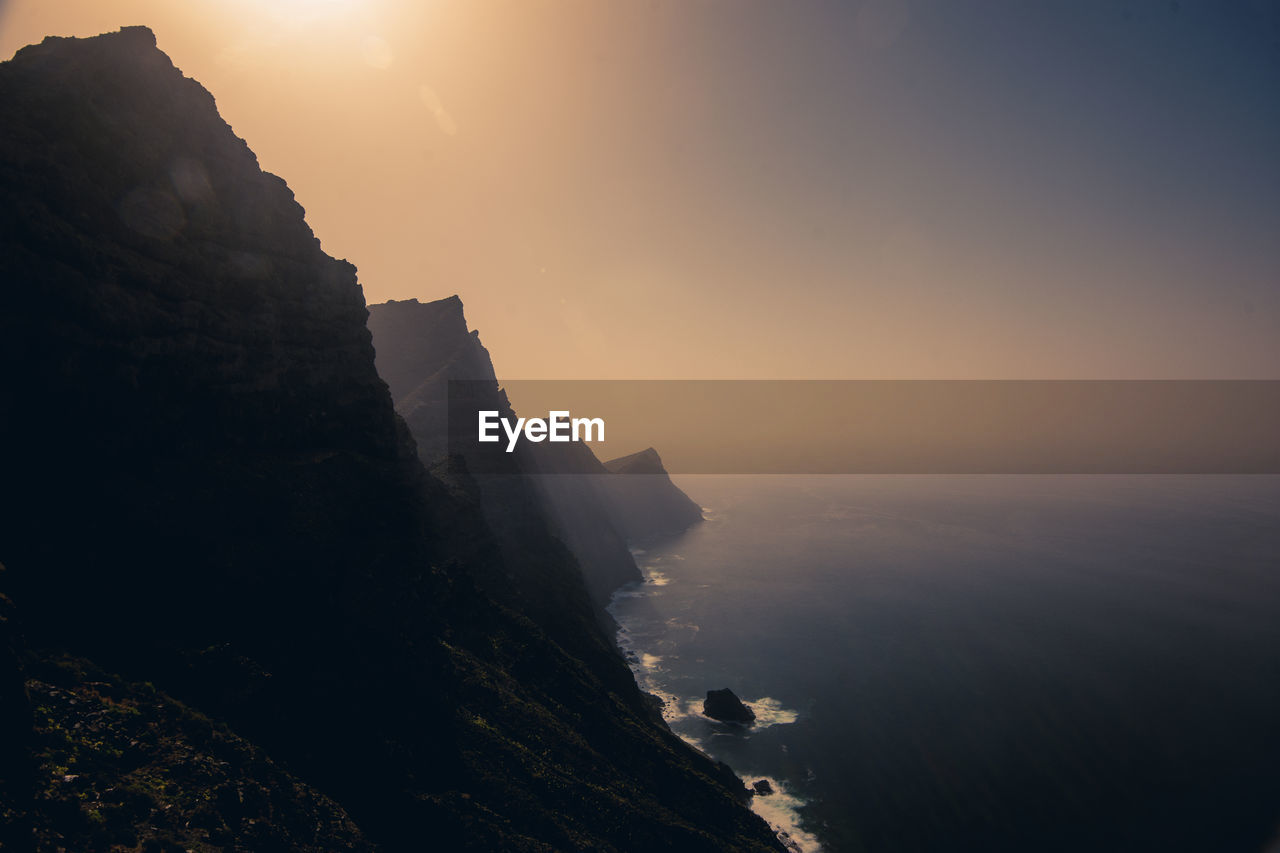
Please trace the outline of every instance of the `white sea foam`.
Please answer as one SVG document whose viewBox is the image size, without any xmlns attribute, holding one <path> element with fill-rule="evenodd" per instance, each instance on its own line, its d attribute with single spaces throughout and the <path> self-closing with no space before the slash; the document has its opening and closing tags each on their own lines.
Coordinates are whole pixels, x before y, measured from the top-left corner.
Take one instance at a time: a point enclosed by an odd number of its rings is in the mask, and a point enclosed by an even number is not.
<svg viewBox="0 0 1280 853">
<path fill-rule="evenodd" d="M 688 632 L 690 636 L 697 634 L 700 630 L 700 626 L 690 621 L 681 620 L 677 617 L 671 617 L 666 620 L 665 624 L 668 631 L 684 631 Z"/>
<path fill-rule="evenodd" d="M 744 702 L 756 715 L 754 726 L 757 729 L 762 729 L 777 725 L 783 725 L 793 723 L 798 719 L 798 712 L 783 707 L 778 700 L 766 696 L 752 702 Z"/>
<path fill-rule="evenodd" d="M 663 717 L 670 724 L 690 717 L 692 713 L 687 702 L 674 694 L 658 691 L 652 691 L 664 699 Z M 680 735 L 686 741 L 696 746 L 698 745 L 697 739 L 691 735 Z"/>
<path fill-rule="evenodd" d="M 664 594 L 658 591 L 672 582 L 670 577 L 655 567 L 663 563 L 684 561 L 683 556 L 655 554 L 645 559 L 647 552 L 641 549 L 632 549 L 644 580 L 631 583 L 616 591 L 608 610 L 618 624 L 616 641 L 642 690 L 663 700 L 662 716 L 674 733 L 695 748 L 706 752 L 710 740 L 719 737 L 747 738 L 751 732 L 796 722 L 799 712 L 784 707 L 779 700 L 768 696 L 744 702 L 756 715 L 755 723 L 749 727 L 733 727 L 733 732 L 702 714 L 703 696 L 681 697 L 663 688 L 662 680 L 667 671 L 662 665 L 664 658 L 641 647 L 660 642 L 668 646 L 673 637 L 683 633 L 687 640 L 701 631 L 697 624 L 671 616 L 662 623 L 664 639 L 659 639 L 641 623 L 633 627 L 620 618 L 615 606 L 628 599 L 641 599 Z M 753 796 L 751 809 L 769 823 L 785 847 L 793 853 L 820 853 L 821 847 L 817 837 L 801 828 L 799 812 L 805 801 L 788 790 L 783 781 L 770 777 L 755 777 L 749 781 L 767 778 L 775 793 L 765 796 Z"/>
<path fill-rule="evenodd" d="M 663 701 L 662 716 L 674 733 L 696 749 L 706 751 L 708 739 L 719 737 L 743 737 L 740 733 L 706 729 L 711 721 L 701 714 L 701 697 L 683 698 L 661 689 L 653 676 L 661 670 L 662 657 L 643 652 L 629 652 L 628 658 L 641 689 L 658 697 Z M 752 797 L 751 809 L 771 826 L 778 838 L 791 853 L 821 853 L 822 848 L 817 838 L 801 827 L 799 811 L 805 801 L 789 791 L 784 783 L 774 777 L 755 777 L 747 781 L 752 784 L 759 779 L 768 779 L 774 794 Z M 798 716 L 796 712 L 782 707 L 778 701 L 769 697 L 746 703 L 758 715 L 754 728 L 762 728 L 794 722 Z M 701 724 L 690 729 L 690 719 L 698 720 Z"/>
<path fill-rule="evenodd" d="M 790 792 L 784 783 L 772 777 L 757 777 L 757 779 L 766 779 L 774 790 L 774 794 L 752 797 L 751 810 L 768 822 L 785 846 L 794 853 L 820 853 L 822 848 L 817 838 L 800 826 L 799 809 L 804 805 L 804 801 Z M 751 779 L 747 784 L 752 784 L 757 780 Z"/>
</svg>

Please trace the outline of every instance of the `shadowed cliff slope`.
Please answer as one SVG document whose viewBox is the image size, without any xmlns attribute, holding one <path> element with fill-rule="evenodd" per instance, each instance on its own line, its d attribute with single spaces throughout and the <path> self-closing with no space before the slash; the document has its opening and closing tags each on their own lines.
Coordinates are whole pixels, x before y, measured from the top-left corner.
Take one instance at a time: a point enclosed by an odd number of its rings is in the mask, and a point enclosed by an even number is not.
<svg viewBox="0 0 1280 853">
<path fill-rule="evenodd" d="M 351 820 L 350 837 L 393 849 L 778 849 L 769 829 L 743 807 L 741 783 L 653 722 L 624 664 L 589 632 L 566 628 L 559 642 L 516 609 L 485 594 L 486 580 L 511 571 L 467 480 L 443 482 L 427 473 L 374 365 L 363 299 L 352 265 L 325 256 L 283 180 L 262 172 L 251 151 L 219 118 L 211 95 L 176 70 L 143 27 L 89 39 L 49 39 L 0 66 L 0 464 L 7 477 L 0 505 L 0 580 L 22 623 L 29 674 L 68 653 L 94 661 L 105 685 L 149 682 L 329 799 Z M 252 846 L 216 806 L 201 844 Z M 6 742 L 31 741 L 24 714 L 0 719 Z M 173 791 L 200 793 L 201 779 L 172 778 Z M 589 625 L 591 615 L 576 604 L 565 623 Z M 47 801 L 34 800 L 33 822 L 48 824 Z M 47 713 L 67 715 L 70 704 L 45 702 Z M 168 699 L 138 713 L 160 715 Z M 265 775 L 267 789 L 291 777 Z M 83 679 L 57 689 L 84 690 Z"/>
<path fill-rule="evenodd" d="M 461 300 L 454 296 L 432 302 L 396 301 L 370 306 L 369 327 L 374 336 L 378 370 L 388 382 L 397 411 L 403 416 L 416 440 L 422 461 L 430 467 L 442 465 L 449 450 L 447 445 L 449 380 L 468 380 L 468 392 L 484 396 L 478 408 L 500 410 L 509 418 L 512 410 L 504 392 L 499 388 L 492 360 L 476 333 L 468 330 Z M 476 476 L 492 515 L 511 518 L 517 515 L 531 518 L 533 530 L 516 530 L 498 520 L 495 527 L 514 553 L 529 550 L 531 533 L 545 537 L 553 528 L 578 561 L 591 596 L 601 611 L 614 590 L 641 577 L 624 539 L 593 484 L 578 477 L 531 478 L 544 465 L 561 472 L 606 473 L 589 448 L 580 444 L 557 445 L 524 443 L 510 457 L 511 474 L 481 474 Z"/>
<path fill-rule="evenodd" d="M 672 482 L 657 451 L 651 447 L 642 451 L 605 462 L 603 467 L 617 476 L 609 478 L 609 495 L 620 530 L 630 541 L 639 542 L 679 532 L 702 521 L 702 509 Z"/>
<path fill-rule="evenodd" d="M 510 474 L 476 474 L 486 505 L 500 508 L 490 515 L 546 518 L 535 526 L 541 534 L 550 526 L 579 562 L 590 594 L 601 613 L 617 587 L 642 579 L 627 544 L 679 532 L 701 520 L 701 509 L 671 482 L 652 448 L 634 456 L 646 459 L 648 467 L 623 466 L 618 477 L 584 444 L 522 443 L 510 456 Z M 489 355 L 476 332 L 468 330 L 461 301 L 454 296 L 422 304 L 415 300 L 396 301 L 370 306 L 369 328 L 374 335 L 378 369 L 389 384 L 396 407 L 417 440 L 420 456 L 429 467 L 441 464 L 447 453 L 449 380 L 467 380 L 467 392 L 484 396 L 476 408 L 497 410 L 511 416 L 510 404 L 500 387 Z M 501 520 L 494 524 L 514 552 L 529 551 L 528 535 L 505 536 Z"/>
</svg>

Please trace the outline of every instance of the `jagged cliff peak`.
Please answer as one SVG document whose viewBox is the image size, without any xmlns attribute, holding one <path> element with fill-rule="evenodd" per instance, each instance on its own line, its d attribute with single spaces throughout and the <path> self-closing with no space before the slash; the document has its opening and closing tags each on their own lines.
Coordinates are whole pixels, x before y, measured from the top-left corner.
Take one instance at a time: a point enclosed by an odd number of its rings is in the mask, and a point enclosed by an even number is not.
<svg viewBox="0 0 1280 853">
<path fill-rule="evenodd" d="M 90 42 L 100 49 L 120 51 L 131 53 L 148 49 L 157 49 L 157 39 L 153 30 L 145 25 L 123 25 L 119 30 L 85 38 L 49 35 L 39 43 L 22 47 L 15 53 L 15 57 L 39 53 L 50 48 Z"/>
<path fill-rule="evenodd" d="M 633 544 L 678 533 L 702 521 L 702 509 L 672 482 L 656 449 L 649 447 L 642 451 L 608 461 L 603 466 L 610 472 L 620 476 L 612 481 L 613 498 L 618 507 L 616 514 L 620 529 Z"/>
<path fill-rule="evenodd" d="M 288 259 L 313 260 L 322 254 L 319 242 L 303 218 L 304 212 L 282 178 L 262 170 L 255 154 L 219 115 L 213 95 L 197 82 L 185 76 L 157 45 L 154 33 L 145 26 L 127 26 L 118 31 L 86 38 L 52 37 L 18 50 L 12 59 L 0 65 L 0 84 L 6 104 L 25 113 L 23 121 L 0 134 L 9 143 L 37 136 L 57 140 L 56 151 L 5 151 L 11 167 L 37 172 L 77 162 L 90 166 L 116 160 L 122 168 L 51 176 L 64 188 L 77 187 L 82 222 L 111 212 L 139 248 L 153 250 L 185 238 L 201 238 L 241 247 L 245 255 L 234 265 L 242 276 L 265 279 L 277 271 L 281 253 Z M 354 266 L 333 259 L 336 279 L 354 279 Z M 230 204 L 239 214 L 232 218 L 219 215 Z M 115 157 L 114 150 L 128 151 L 128 157 Z"/>
<path fill-rule="evenodd" d="M 459 295 L 455 294 L 439 299 L 422 302 L 416 298 L 400 300 L 391 299 L 382 305 L 395 306 L 401 312 L 408 312 L 404 315 L 418 322 L 438 322 L 443 321 L 453 324 L 460 323 L 465 331 L 466 325 L 463 301 Z"/>
<path fill-rule="evenodd" d="M 389 387 L 398 406 L 434 378 L 451 379 L 496 380 L 488 352 L 480 342 L 477 332 L 469 331 L 462 301 L 458 295 L 421 303 L 417 299 L 395 300 L 369 306 L 369 327 L 377 340 L 383 341 L 383 356 L 378 359 L 378 371 Z M 392 354 L 388 348 L 393 345 L 396 351 Z"/>
<path fill-rule="evenodd" d="M 661 458 L 655 448 L 649 447 L 644 450 L 608 461 L 603 464 L 610 472 L 625 474 L 666 474 Z"/>
</svg>

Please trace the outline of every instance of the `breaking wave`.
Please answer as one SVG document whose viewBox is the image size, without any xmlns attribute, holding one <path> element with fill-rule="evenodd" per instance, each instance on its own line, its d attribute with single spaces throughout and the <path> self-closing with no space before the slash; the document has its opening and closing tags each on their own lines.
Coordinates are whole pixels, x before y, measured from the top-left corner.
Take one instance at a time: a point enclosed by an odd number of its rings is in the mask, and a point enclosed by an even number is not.
<svg viewBox="0 0 1280 853">
<path fill-rule="evenodd" d="M 618 626 L 617 643 L 642 690 L 661 700 L 663 717 L 672 731 L 689 744 L 705 752 L 709 741 L 717 737 L 750 737 L 751 733 L 797 722 L 800 714 L 771 696 L 742 700 L 755 714 L 755 723 L 747 727 L 715 721 L 702 714 L 703 696 L 681 696 L 671 690 L 665 679 L 664 656 L 647 651 L 645 646 L 657 641 L 653 631 L 660 631 L 664 649 L 676 642 L 694 637 L 701 629 L 695 623 L 672 616 L 656 624 L 637 616 L 629 620 L 622 611 L 633 611 L 636 605 L 619 606 L 625 601 L 659 596 L 674 579 L 655 567 L 666 561 L 684 561 L 678 554 L 649 556 L 644 550 L 632 551 L 644 578 L 627 585 L 615 592 L 608 609 Z M 748 781 L 768 780 L 773 794 L 752 796 L 751 809 L 770 824 L 785 847 L 793 853 L 820 853 L 821 845 L 817 838 L 800 825 L 800 810 L 806 802 L 790 790 L 784 781 L 772 777 L 756 776 Z"/>
<path fill-rule="evenodd" d="M 780 841 L 793 853 L 821 853 L 821 844 L 816 837 L 802 828 L 800 822 L 799 810 L 805 805 L 805 801 L 790 792 L 784 782 L 772 777 L 756 777 L 747 784 L 752 784 L 757 780 L 767 780 L 775 793 L 763 796 L 753 796 L 751 805 L 752 811 L 767 821 L 775 831 Z"/>
</svg>

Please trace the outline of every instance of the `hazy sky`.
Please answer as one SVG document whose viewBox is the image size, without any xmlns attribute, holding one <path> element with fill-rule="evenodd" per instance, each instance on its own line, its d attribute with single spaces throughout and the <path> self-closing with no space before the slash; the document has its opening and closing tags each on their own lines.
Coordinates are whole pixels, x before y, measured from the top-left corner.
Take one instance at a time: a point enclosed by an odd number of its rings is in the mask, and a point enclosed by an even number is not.
<svg viewBox="0 0 1280 853">
<path fill-rule="evenodd" d="M 225 119 L 293 189 L 327 252 L 357 264 L 368 301 L 461 295 L 503 377 L 697 378 L 1280 378 L 1280 2 L 832 0 L 12 0 L 0 4 L 0 56 L 49 34 L 85 35 L 145 22 L 176 65 L 211 90 Z"/>
</svg>

